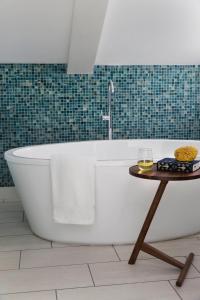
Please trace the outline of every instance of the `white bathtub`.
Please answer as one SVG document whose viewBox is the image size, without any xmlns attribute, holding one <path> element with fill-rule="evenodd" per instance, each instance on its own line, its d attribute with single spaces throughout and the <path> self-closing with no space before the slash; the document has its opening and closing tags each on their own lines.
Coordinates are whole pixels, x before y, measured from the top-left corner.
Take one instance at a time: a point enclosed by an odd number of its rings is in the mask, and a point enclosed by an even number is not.
<svg viewBox="0 0 200 300">
<path fill-rule="evenodd" d="M 25 212 L 33 232 L 40 237 L 50 240 L 61 242 L 92 244 L 129 243 L 135 241 L 158 185 L 160 181 L 145 180 L 129 176 L 129 166 L 136 164 L 137 151 L 139 147 L 152 147 L 155 160 L 173 155 L 174 149 L 182 145 L 194 145 L 200 150 L 200 141 L 156 140 L 116 140 L 114 141 L 103 141 L 81 142 L 35 146 L 13 149 L 6 152 L 5 156 L 18 193 L 22 201 Z M 96 168 L 96 212 L 95 223 L 90 226 L 64 225 L 53 223 L 52 216 L 51 185 L 50 176 L 50 158 L 53 153 L 80 153 L 86 155 L 95 155 L 97 159 Z M 150 230 L 147 239 L 152 241 L 170 239 L 195 233 L 200 231 L 200 179 L 187 182 L 170 182 L 166 190 L 157 213 Z"/>
</svg>

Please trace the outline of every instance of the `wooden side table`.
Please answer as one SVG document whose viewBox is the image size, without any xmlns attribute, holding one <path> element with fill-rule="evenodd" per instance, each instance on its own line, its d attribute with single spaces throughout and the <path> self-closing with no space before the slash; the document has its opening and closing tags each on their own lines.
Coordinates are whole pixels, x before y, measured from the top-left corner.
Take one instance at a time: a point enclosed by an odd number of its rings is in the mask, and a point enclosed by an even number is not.
<svg viewBox="0 0 200 300">
<path fill-rule="evenodd" d="M 134 264 L 136 261 L 140 250 L 149 254 L 170 264 L 182 270 L 181 271 L 176 283 L 177 286 L 182 286 L 184 280 L 187 274 L 193 260 L 195 254 L 190 253 L 186 260 L 185 264 L 171 257 L 157 249 L 146 243 L 144 241 L 154 216 L 159 204 L 166 187 L 169 181 L 176 181 L 191 180 L 200 178 L 200 170 L 194 171 L 196 172 L 186 174 L 184 173 L 177 173 L 157 171 L 155 163 L 152 170 L 147 172 L 143 172 L 139 170 L 138 166 L 132 166 L 129 170 L 129 174 L 133 176 L 145 179 L 154 180 L 159 180 L 160 183 L 143 225 L 130 258 L 129 260 L 129 264 Z"/>
</svg>

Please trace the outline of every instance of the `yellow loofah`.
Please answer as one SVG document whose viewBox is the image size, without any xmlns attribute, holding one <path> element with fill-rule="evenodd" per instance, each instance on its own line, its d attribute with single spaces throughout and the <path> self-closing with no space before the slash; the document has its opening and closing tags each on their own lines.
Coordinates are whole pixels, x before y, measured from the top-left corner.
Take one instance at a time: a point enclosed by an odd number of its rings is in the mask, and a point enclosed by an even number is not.
<svg viewBox="0 0 200 300">
<path fill-rule="evenodd" d="M 186 162 L 193 161 L 196 157 L 198 153 L 198 151 L 195 147 L 191 146 L 184 146 L 186 147 L 181 147 L 175 150 L 174 154 L 176 159 L 176 160 Z"/>
</svg>

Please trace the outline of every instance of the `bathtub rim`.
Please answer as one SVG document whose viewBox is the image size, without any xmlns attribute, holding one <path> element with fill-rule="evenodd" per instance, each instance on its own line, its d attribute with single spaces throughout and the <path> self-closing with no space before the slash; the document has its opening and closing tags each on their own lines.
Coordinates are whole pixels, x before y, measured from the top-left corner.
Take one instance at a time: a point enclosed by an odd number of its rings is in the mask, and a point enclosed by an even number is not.
<svg viewBox="0 0 200 300">
<path fill-rule="evenodd" d="M 4 158 L 7 162 L 7 163 L 11 162 L 17 164 L 38 165 L 49 165 L 50 163 L 51 158 L 40 158 L 28 157 L 17 155 L 15 153 L 16 151 L 21 150 L 27 150 L 33 148 L 37 148 L 51 146 L 57 146 L 67 144 L 100 144 L 102 143 L 109 144 L 120 142 L 132 142 L 136 141 L 139 142 L 146 141 L 159 142 L 157 141 L 163 142 L 161 141 L 170 142 L 184 142 L 188 143 L 189 142 L 200 143 L 200 141 L 199 140 L 171 139 L 117 139 L 115 140 L 102 140 L 76 141 L 68 142 L 56 143 L 42 144 L 32 145 L 14 148 L 8 150 L 4 152 Z M 137 159 L 136 157 L 132 159 L 109 160 L 97 160 L 99 166 L 100 165 L 110 165 L 109 161 L 111 165 L 115 165 L 117 166 L 122 165 L 123 161 L 127 166 L 129 161 L 130 162 L 135 160 Z M 161 159 L 161 157 L 154 157 L 154 161 L 155 160 Z M 115 162 L 115 164 L 114 164 L 111 162 Z"/>
</svg>

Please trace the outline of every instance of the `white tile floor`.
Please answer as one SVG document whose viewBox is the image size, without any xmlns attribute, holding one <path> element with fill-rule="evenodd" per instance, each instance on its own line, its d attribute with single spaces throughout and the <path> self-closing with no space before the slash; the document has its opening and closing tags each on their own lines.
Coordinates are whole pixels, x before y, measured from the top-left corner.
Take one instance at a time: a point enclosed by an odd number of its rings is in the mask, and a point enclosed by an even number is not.
<svg viewBox="0 0 200 300">
<path fill-rule="evenodd" d="M 182 239 L 178 240 L 156 243 L 156 247 L 172 256 L 177 257 L 182 261 L 192 250 L 196 255 L 193 264 L 189 272 L 182 288 L 177 288 L 175 284 L 179 271 L 175 268 L 146 254 L 141 253 L 135 266 L 130 266 L 127 262 L 133 247 L 132 245 L 104 246 L 85 246 L 54 243 L 40 239 L 32 234 L 28 226 L 23 220 L 23 213 L 20 204 L 15 202 L 7 203 L 0 202 L 0 300 L 115 300 L 160 300 L 164 299 L 169 300 L 200 300 L 200 234 Z"/>
</svg>

